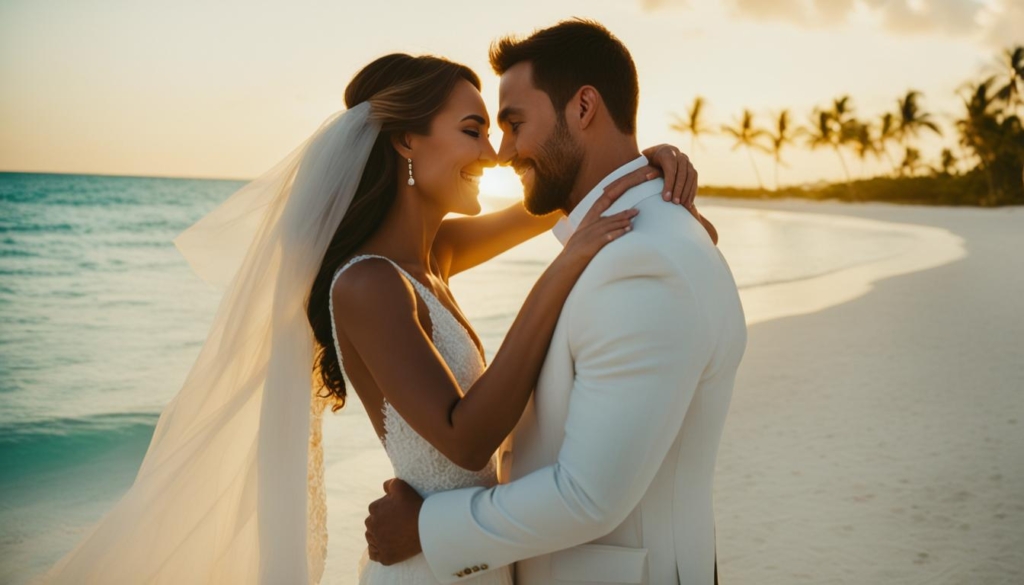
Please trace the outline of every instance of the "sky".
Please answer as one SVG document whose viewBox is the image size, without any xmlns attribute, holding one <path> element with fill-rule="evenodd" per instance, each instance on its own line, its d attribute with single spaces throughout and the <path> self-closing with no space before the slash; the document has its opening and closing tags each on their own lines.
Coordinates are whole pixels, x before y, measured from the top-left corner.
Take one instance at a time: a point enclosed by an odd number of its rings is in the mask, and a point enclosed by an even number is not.
<svg viewBox="0 0 1024 585">
<path fill-rule="evenodd" d="M 506 34 L 524 35 L 574 15 L 602 21 L 630 50 L 639 70 L 641 95 L 637 134 L 641 147 L 666 142 L 680 146 L 693 157 L 702 184 L 752 186 L 758 183 L 748 155 L 723 136 L 709 136 L 691 150 L 690 138 L 668 128 L 675 114 L 683 115 L 697 94 L 707 98 L 709 121 L 716 128 L 737 119 L 744 108 L 752 109 L 763 127 L 783 108 L 790 108 L 797 123 L 807 123 L 814 106 L 825 106 L 840 95 L 850 95 L 857 116 L 875 119 L 910 88 L 923 92 L 923 108 L 936 113 L 947 135 L 921 142 L 926 160 L 956 142 L 951 123 L 962 107 L 956 92 L 964 83 L 990 74 L 998 51 L 1024 42 L 1024 0 L 525 0 L 498 2 L 451 0 L 378 0 L 373 2 L 189 0 L 171 2 L 96 0 L 0 0 L 0 171 L 17 171 L 246 179 L 259 176 L 311 134 L 327 116 L 341 108 L 345 85 L 364 64 L 391 51 L 441 55 L 468 65 L 481 74 L 485 101 L 492 117 L 497 113 L 497 78 L 486 63 L 489 43 Z M 780 182 L 787 185 L 842 178 L 842 171 L 835 153 L 797 148 L 785 154 Z M 515 197 L 520 190 L 508 168 L 488 172 L 482 188 L 486 195 Z M 757 152 L 753 159 L 766 185 L 773 185 L 774 162 Z M 860 163 L 845 155 L 854 177 L 884 169 L 884 162 Z M 497 146 L 501 132 L 494 127 L 490 137 Z"/>
</svg>

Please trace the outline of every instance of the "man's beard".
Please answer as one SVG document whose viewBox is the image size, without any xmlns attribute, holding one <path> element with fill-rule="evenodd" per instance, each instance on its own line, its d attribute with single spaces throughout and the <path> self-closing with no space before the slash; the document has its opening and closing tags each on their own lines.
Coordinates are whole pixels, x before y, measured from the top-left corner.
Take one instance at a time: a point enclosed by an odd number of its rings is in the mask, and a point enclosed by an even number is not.
<svg viewBox="0 0 1024 585">
<path fill-rule="evenodd" d="M 579 172 L 584 153 L 582 148 L 573 138 L 563 117 L 559 116 L 551 136 L 541 146 L 539 157 L 530 161 L 529 165 L 514 164 L 517 170 L 524 165 L 533 169 L 533 180 L 531 185 L 525 188 L 524 203 L 526 210 L 535 215 L 546 215 L 558 209 L 568 211 L 568 200 Z"/>
</svg>

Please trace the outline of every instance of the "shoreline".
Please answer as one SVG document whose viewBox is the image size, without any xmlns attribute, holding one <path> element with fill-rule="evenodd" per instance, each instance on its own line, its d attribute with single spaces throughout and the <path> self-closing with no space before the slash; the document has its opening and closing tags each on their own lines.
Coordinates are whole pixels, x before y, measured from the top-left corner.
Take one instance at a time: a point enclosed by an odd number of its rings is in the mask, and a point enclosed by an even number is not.
<svg viewBox="0 0 1024 585">
<path fill-rule="evenodd" d="M 876 282 L 892 277 L 935 268 L 965 257 L 964 239 L 945 229 L 923 225 L 835 214 L 827 212 L 821 213 L 814 209 L 817 204 L 791 200 L 792 209 L 778 209 L 774 206 L 723 205 L 717 198 L 706 207 L 736 207 L 760 210 L 767 214 L 797 214 L 802 219 L 820 226 L 842 226 L 856 229 L 895 232 L 912 238 L 913 244 L 907 249 L 896 251 L 887 257 L 843 268 L 806 278 L 740 287 L 740 291 L 748 326 L 776 319 L 812 313 L 849 302 L 868 293 Z"/>
<path fill-rule="evenodd" d="M 750 286 L 740 290 L 752 331 L 747 354 L 756 361 L 760 345 L 774 346 L 774 340 L 759 334 L 763 327 L 787 327 L 793 320 L 826 315 L 849 304 L 872 299 L 876 290 L 894 278 L 925 274 L 931 269 L 955 264 L 966 257 L 966 239 L 947 228 L 912 222 L 912 218 L 888 216 L 884 205 L 879 209 L 862 208 L 863 218 L 846 212 L 847 204 L 836 204 L 825 209 L 815 202 L 796 201 L 780 211 L 775 205 L 751 206 L 702 198 L 708 214 L 714 221 L 713 207 L 731 206 L 803 214 L 801 219 L 912 234 L 917 245 L 897 255 L 797 281 Z M 720 458 L 716 484 L 716 516 L 718 520 L 719 569 L 724 581 L 759 583 L 791 583 L 807 560 L 800 558 L 804 547 L 822 545 L 811 540 L 792 550 L 793 571 L 773 582 L 771 566 L 785 567 L 789 553 L 778 555 L 768 545 L 772 540 L 757 533 L 761 523 L 755 510 L 764 502 L 752 497 L 743 454 L 749 441 L 773 445 L 762 436 L 728 438 L 739 427 L 759 428 L 769 419 L 760 419 L 764 412 L 744 404 L 748 393 L 761 399 L 769 392 L 760 386 L 761 369 L 760 363 L 754 368 L 740 370 L 747 375 L 739 381 L 733 398 L 736 412 L 730 412 Z M 351 528 L 362 525 L 365 515 L 365 503 L 379 497 L 379 485 L 392 476 L 387 459 L 369 447 L 379 445 L 357 400 L 342 412 L 346 419 L 325 424 L 325 442 L 366 447 L 328 454 L 325 464 L 330 512 L 328 518 L 331 541 L 324 584 L 344 584 L 354 573 L 353 551 L 361 551 L 365 545 L 361 531 Z M 859 578 L 835 581 L 808 579 L 807 583 L 834 582 L 857 584 L 865 581 Z M 775 452 L 762 458 L 762 462 L 777 461 L 783 454 Z M 765 303 L 779 302 L 782 308 L 769 311 Z M 824 301 L 812 302 L 817 294 L 824 294 Z M 756 311 L 746 308 L 753 303 L 762 304 Z M 360 477 L 352 477 L 351 469 L 360 469 Z"/>
<path fill-rule="evenodd" d="M 807 311 L 786 312 L 753 323 L 721 444 L 715 487 L 718 554 L 723 583 L 1006 583 L 1024 580 L 1024 462 L 1018 453 L 1024 442 L 1024 312 L 1020 304 L 1024 278 L 1024 208 L 921 207 L 879 203 L 854 204 L 795 200 L 758 202 L 702 198 L 713 222 L 713 205 L 814 213 L 905 224 L 935 244 L 851 274 L 815 278 L 828 296 L 849 295 L 845 302 Z M 813 286 L 796 283 L 787 286 L 797 300 L 814 294 Z M 790 301 L 779 288 L 776 300 Z"/>
<path fill-rule="evenodd" d="M 960 582 L 980 570 L 966 551 L 947 557 L 965 538 L 978 552 L 977 565 L 992 565 L 991 578 L 970 581 L 1000 583 L 1000 576 L 1024 574 L 1011 552 L 1024 547 L 1024 532 L 1009 527 L 1024 521 L 1024 500 L 1009 491 L 1024 493 L 1024 468 L 1009 454 L 992 457 L 994 443 L 1024 445 L 1024 424 L 1010 423 L 1014 406 L 1024 416 L 1024 404 L 1010 390 L 1024 387 L 1024 368 L 1007 366 L 1006 355 L 1024 340 L 1019 308 L 1008 320 L 1006 307 L 1024 292 L 1024 258 L 1012 258 L 1014 245 L 1024 249 L 1024 208 L 942 208 L 873 203 L 855 204 L 798 200 L 757 202 L 701 197 L 701 208 L 714 220 L 715 208 L 741 208 L 769 214 L 786 212 L 785 220 L 903 234 L 882 242 L 914 240 L 907 251 L 806 278 L 742 287 L 741 291 L 751 333 L 723 439 L 715 490 L 719 564 L 724 580 L 765 583 Z M 361 529 L 367 503 L 379 495 L 379 485 L 393 473 L 359 401 L 351 401 L 338 418 L 325 417 L 325 458 L 330 544 L 324 583 L 350 583 L 358 553 L 365 546 Z M 955 450 L 956 465 L 973 465 L 968 474 L 958 469 L 955 488 L 929 475 L 952 465 L 942 459 L 959 413 L 976 409 L 968 443 Z M 976 280 L 998 301 L 975 307 L 972 299 L 959 299 L 953 309 L 928 303 L 949 300 L 947 273 L 958 274 L 967 267 L 980 273 Z M 946 312 L 962 319 L 1002 307 L 985 325 L 996 341 L 979 338 L 962 323 L 945 325 Z M 996 390 L 995 400 L 979 401 L 952 391 L 982 379 Z M 982 506 L 962 512 L 971 518 L 954 524 L 946 505 Z M 947 408 L 932 412 L 924 406 L 941 387 Z M 913 294 L 891 295 L 912 283 L 938 281 Z M 973 336 L 966 348 L 959 342 L 932 352 L 936 345 L 964 335 Z M 1016 278 L 1010 285 L 986 278 L 993 269 Z M 974 365 L 964 372 L 946 371 L 966 358 Z M 898 457 L 879 452 L 880 444 L 896 450 Z M 992 254 L 1000 250 L 1012 260 L 1009 264 Z M 908 536 L 930 522 L 938 525 Z M 923 569 L 930 578 L 912 578 Z M 903 501 L 913 488 L 915 501 Z M 969 564 L 960 574 L 956 565 Z M 917 316 L 905 324 L 908 312 Z"/>
</svg>

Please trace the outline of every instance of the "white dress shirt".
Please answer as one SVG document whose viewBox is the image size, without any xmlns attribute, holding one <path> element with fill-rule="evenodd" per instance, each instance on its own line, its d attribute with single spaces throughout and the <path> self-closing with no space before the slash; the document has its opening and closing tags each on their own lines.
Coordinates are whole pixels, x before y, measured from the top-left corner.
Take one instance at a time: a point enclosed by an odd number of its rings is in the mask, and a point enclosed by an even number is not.
<svg viewBox="0 0 1024 585">
<path fill-rule="evenodd" d="M 608 175 L 591 190 L 576 206 L 568 215 L 561 218 L 552 229 L 552 233 L 564 246 L 570 237 L 575 231 L 586 215 L 603 193 L 605 188 L 617 179 L 649 164 L 647 157 L 642 155 L 637 158 L 621 166 Z M 630 196 L 631 192 L 627 192 L 623 197 Z M 624 208 L 629 209 L 632 205 Z M 637 192 L 637 196 L 642 195 Z"/>
</svg>

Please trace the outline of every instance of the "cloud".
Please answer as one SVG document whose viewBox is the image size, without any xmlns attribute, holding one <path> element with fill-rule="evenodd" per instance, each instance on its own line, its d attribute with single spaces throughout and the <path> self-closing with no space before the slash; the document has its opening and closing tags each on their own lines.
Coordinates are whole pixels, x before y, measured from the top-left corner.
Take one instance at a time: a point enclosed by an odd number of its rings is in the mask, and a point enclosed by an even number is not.
<svg viewBox="0 0 1024 585">
<path fill-rule="evenodd" d="M 1024 44 L 1024 3 L 1007 1 L 996 7 L 998 11 L 990 15 L 992 22 L 988 29 L 986 40 L 991 44 L 1000 48 L 1007 48 Z"/>
<path fill-rule="evenodd" d="M 659 9 L 676 7 L 681 8 L 689 8 L 690 4 L 689 0 L 640 0 L 641 8 L 648 11 L 654 11 Z"/>
<path fill-rule="evenodd" d="M 1016 37 L 1024 37 L 1024 6 L 1021 0 L 721 0 L 733 15 L 749 20 L 787 22 L 803 26 L 817 28 L 835 26 L 848 22 L 853 15 L 862 12 L 875 17 L 886 30 L 899 34 L 915 34 L 932 33 L 960 36 L 977 35 L 981 38 L 1007 43 L 1015 41 L 1011 38 L 1016 30 Z M 667 7 L 690 7 L 690 0 L 641 0 L 642 8 L 652 11 Z M 983 24 L 987 17 L 989 24 Z"/>
<path fill-rule="evenodd" d="M 769 20 L 789 22 L 805 25 L 837 24 L 844 21 L 848 15 L 855 8 L 855 0 L 726 0 L 727 7 L 735 15 L 752 20 Z"/>
<path fill-rule="evenodd" d="M 759 0 L 731 0 L 733 10 L 742 15 L 757 20 L 774 20 L 793 21 L 802 23 L 808 18 L 807 4 L 806 0 L 773 0 L 769 1 Z"/>
<path fill-rule="evenodd" d="M 814 0 L 813 6 L 817 13 L 820 23 L 827 25 L 832 25 L 844 22 L 849 14 L 855 9 L 855 0 Z"/>
<path fill-rule="evenodd" d="M 890 30 L 899 33 L 914 33 L 937 32 L 953 35 L 970 35 L 982 29 L 978 22 L 978 17 L 986 7 L 976 0 L 929 0 L 919 3 L 919 7 L 914 8 L 908 0 L 891 0 L 885 1 L 871 0 L 869 4 L 874 4 L 877 11 L 881 13 L 884 25 Z"/>
</svg>

